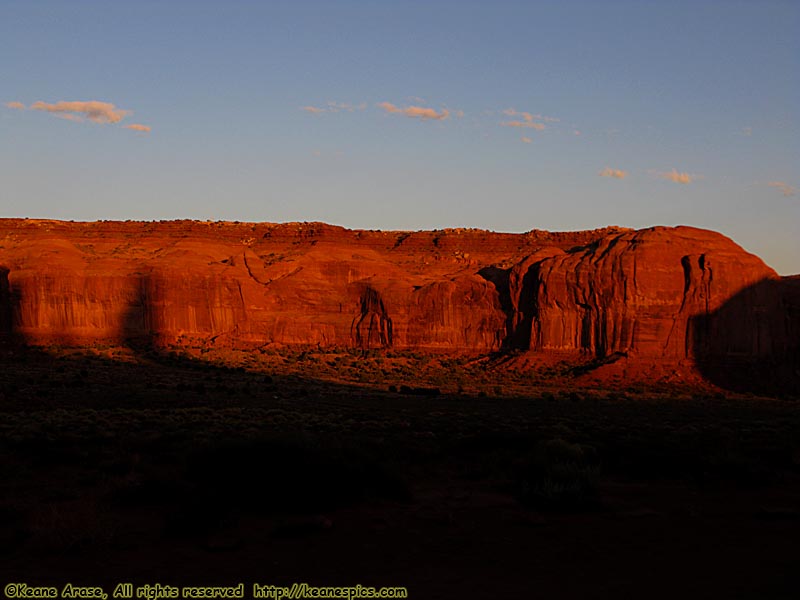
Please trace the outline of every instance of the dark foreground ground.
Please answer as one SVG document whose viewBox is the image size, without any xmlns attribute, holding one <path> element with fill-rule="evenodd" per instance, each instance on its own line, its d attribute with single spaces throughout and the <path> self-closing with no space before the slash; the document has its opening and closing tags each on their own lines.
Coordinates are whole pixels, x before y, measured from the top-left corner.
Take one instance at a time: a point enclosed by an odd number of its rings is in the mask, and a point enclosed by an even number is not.
<svg viewBox="0 0 800 600">
<path fill-rule="evenodd" d="M 450 364 L 418 381 L 406 374 L 375 371 L 375 362 L 351 356 L 324 358 L 323 363 L 343 376 L 338 383 L 320 380 L 320 361 L 303 357 L 276 357 L 272 370 L 251 365 L 216 366 L 189 358 L 107 349 L 101 352 L 3 352 L 0 362 L 0 583 L 103 585 L 110 594 L 116 584 L 231 585 L 275 584 L 406 586 L 409 598 L 797 598 L 800 591 L 797 545 L 800 538 L 800 403 L 793 400 L 643 391 L 556 390 L 498 376 L 480 379 Z"/>
</svg>

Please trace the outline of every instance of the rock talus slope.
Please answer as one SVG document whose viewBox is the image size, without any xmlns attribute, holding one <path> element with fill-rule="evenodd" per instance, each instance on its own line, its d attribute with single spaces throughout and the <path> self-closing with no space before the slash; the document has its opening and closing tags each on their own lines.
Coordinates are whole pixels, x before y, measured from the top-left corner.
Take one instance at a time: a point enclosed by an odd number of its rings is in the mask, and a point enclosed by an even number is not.
<svg viewBox="0 0 800 600">
<path fill-rule="evenodd" d="M 708 366 L 735 363 L 781 364 L 783 376 L 791 379 L 798 362 L 798 280 L 780 277 L 759 259 L 718 233 L 689 227 L 655 227 L 637 231 L 613 227 L 585 232 L 506 234 L 464 229 L 414 232 L 356 231 L 318 223 L 263 224 L 180 221 L 154 223 L 116 222 L 70 223 L 55 221 L 0 219 L 0 336 L 33 344 L 85 344 L 100 340 L 120 342 L 144 338 L 151 343 L 233 347 L 288 344 L 328 347 L 387 348 L 470 354 L 519 351 L 589 360 L 620 356 L 676 363 L 689 360 Z"/>
</svg>

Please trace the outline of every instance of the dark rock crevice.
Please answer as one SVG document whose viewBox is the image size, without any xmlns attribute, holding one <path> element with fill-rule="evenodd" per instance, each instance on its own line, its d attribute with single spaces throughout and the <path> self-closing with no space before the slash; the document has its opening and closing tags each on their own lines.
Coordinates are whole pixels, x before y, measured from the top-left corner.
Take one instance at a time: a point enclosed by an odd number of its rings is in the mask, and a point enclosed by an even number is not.
<svg viewBox="0 0 800 600">
<path fill-rule="evenodd" d="M 365 286 L 360 294 L 358 313 L 351 324 L 351 335 L 353 346 L 361 349 L 384 348 L 390 348 L 393 344 L 393 335 L 392 320 L 389 316 L 382 298 L 379 292 L 370 286 Z"/>
</svg>

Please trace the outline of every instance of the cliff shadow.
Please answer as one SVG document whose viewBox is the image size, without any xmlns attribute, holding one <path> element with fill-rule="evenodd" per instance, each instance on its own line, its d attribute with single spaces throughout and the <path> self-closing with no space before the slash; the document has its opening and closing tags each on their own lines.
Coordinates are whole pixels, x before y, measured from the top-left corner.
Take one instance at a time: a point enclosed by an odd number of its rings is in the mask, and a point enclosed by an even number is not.
<svg viewBox="0 0 800 600">
<path fill-rule="evenodd" d="M 778 395 L 800 393 L 800 276 L 777 279 L 765 279 L 740 291 L 715 311 L 691 318 L 688 326 L 687 347 L 703 377 L 713 384 L 731 391 Z"/>
<path fill-rule="evenodd" d="M 477 274 L 496 287 L 499 297 L 501 308 L 505 316 L 505 330 L 501 345 L 500 353 L 531 350 L 533 322 L 538 310 L 537 299 L 539 268 L 539 259 L 524 265 L 522 271 L 515 268 L 505 269 L 494 266 L 488 266 L 479 270 Z"/>
<path fill-rule="evenodd" d="M 153 308 L 150 300 L 155 279 L 148 275 L 138 277 L 137 284 L 133 290 L 123 311 L 119 324 L 118 336 L 121 343 L 139 355 L 155 351 L 156 334 L 153 319 Z"/>
<path fill-rule="evenodd" d="M 23 341 L 21 335 L 18 333 L 19 295 L 12 287 L 9 278 L 10 270 L 0 264 L 0 346 L 18 346 Z"/>
<path fill-rule="evenodd" d="M 493 265 L 481 268 L 477 273 L 482 278 L 493 285 L 497 291 L 499 298 L 501 308 L 505 316 L 505 329 L 501 345 L 501 351 L 509 350 L 513 348 L 514 317 L 515 313 L 510 294 L 510 269 L 504 269 Z"/>
<path fill-rule="evenodd" d="M 9 338 L 12 332 L 11 325 L 12 309 L 10 287 L 8 278 L 9 270 L 0 266 L 0 338 Z"/>
</svg>

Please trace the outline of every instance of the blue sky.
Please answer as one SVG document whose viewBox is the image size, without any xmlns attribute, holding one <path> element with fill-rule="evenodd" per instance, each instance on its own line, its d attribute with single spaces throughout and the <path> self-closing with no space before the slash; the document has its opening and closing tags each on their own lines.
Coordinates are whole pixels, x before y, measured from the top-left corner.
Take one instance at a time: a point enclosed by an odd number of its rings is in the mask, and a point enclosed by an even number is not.
<svg viewBox="0 0 800 600">
<path fill-rule="evenodd" d="M 722 231 L 784 274 L 800 272 L 800 34 L 800 2 L 613 1 L 601 2 L 41 2 L 0 0 L 0 216 L 86 220 L 197 218 L 271 222 L 319 220 L 355 228 L 422 229 L 464 226 L 506 231 L 586 229 L 613 224 L 633 227 L 688 224 Z"/>
</svg>

